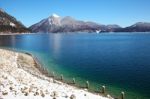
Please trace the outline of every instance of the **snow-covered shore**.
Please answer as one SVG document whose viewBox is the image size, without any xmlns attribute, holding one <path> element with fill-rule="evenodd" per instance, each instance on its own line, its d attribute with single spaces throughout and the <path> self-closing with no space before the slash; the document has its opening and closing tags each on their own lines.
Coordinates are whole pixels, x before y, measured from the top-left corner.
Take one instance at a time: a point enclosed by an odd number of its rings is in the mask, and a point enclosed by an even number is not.
<svg viewBox="0 0 150 99">
<path fill-rule="evenodd" d="M 22 53 L 15 52 L 7 50 L 1 49 L 0 50 L 0 99 L 113 99 L 110 97 L 104 97 L 97 94 L 94 94 L 82 89 L 77 88 L 58 81 L 56 81 L 54 82 L 53 78 L 49 78 L 42 74 L 35 66 L 35 61 L 32 56 Z M 41 78 L 42 76 L 42 80 Z"/>
</svg>

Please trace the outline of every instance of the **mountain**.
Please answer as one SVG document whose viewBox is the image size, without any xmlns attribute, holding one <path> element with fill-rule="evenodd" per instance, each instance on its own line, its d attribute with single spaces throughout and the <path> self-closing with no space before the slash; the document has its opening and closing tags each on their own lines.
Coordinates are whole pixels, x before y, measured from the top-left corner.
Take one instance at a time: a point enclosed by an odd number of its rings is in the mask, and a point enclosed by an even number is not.
<svg viewBox="0 0 150 99">
<path fill-rule="evenodd" d="M 88 22 L 77 20 L 69 16 L 63 17 L 61 17 L 55 14 L 54 14 L 49 17 L 44 19 L 37 23 L 29 27 L 29 28 L 31 31 L 37 33 L 35 32 L 48 33 L 56 33 L 61 32 L 59 33 L 66 32 L 64 33 L 69 32 L 150 32 L 150 23 L 146 22 L 139 22 L 132 25 L 128 27 L 123 28 L 118 25 L 114 24 L 108 25 L 99 24 L 94 22 Z"/>
<path fill-rule="evenodd" d="M 17 19 L 12 16 L 8 14 L 2 9 L 0 9 L 0 33 L 16 33 L 29 32 L 29 29 L 28 29 L 20 22 L 16 20 Z"/>
<path fill-rule="evenodd" d="M 60 24 L 61 19 L 58 15 L 54 14 L 53 15 L 47 18 L 42 20 L 38 23 L 33 25 L 30 27 L 29 27 L 32 31 L 33 32 L 48 32 L 53 31 L 54 32 L 58 30 L 59 29 L 60 29 L 61 22 Z"/>
<path fill-rule="evenodd" d="M 51 16 L 47 18 L 42 20 L 39 22 L 35 24 L 30 27 L 29 27 L 32 31 L 33 32 L 44 32 L 42 33 L 50 32 L 54 33 L 61 32 L 96 32 L 97 30 L 106 31 L 107 31 L 107 26 L 98 24 L 93 22 L 88 22 L 77 20 L 69 16 L 63 17 L 61 17 L 55 14 L 51 15 Z"/>
<path fill-rule="evenodd" d="M 109 25 L 105 26 L 107 27 L 107 32 L 113 32 L 119 29 L 122 29 L 122 27 L 119 27 L 121 26 L 114 24 Z"/>
<path fill-rule="evenodd" d="M 146 22 L 139 22 L 137 23 L 136 23 L 128 27 L 117 29 L 116 28 L 115 32 L 150 32 L 150 23 Z"/>
<path fill-rule="evenodd" d="M 108 25 L 99 24 L 94 22 L 87 22 L 79 20 L 77 20 L 69 16 L 63 17 L 61 17 L 56 14 L 54 14 L 29 27 L 30 28 L 26 28 L 21 22 L 17 21 L 17 19 L 7 13 L 2 9 L 0 9 L 0 33 L 21 33 L 30 32 L 31 29 L 31 31 L 37 33 L 35 32 L 49 33 L 68 32 L 150 32 L 150 23 L 146 22 L 139 22 L 127 27 L 123 28 L 118 25 L 114 24 Z"/>
</svg>

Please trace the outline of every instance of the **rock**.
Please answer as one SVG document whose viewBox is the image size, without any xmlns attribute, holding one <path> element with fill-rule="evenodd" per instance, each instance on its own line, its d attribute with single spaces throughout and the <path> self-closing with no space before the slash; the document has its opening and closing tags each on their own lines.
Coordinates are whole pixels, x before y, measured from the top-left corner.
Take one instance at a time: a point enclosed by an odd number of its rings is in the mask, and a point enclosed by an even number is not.
<svg viewBox="0 0 150 99">
<path fill-rule="evenodd" d="M 68 98 L 67 94 L 65 97 L 66 98 Z"/>
<path fill-rule="evenodd" d="M 45 94 L 43 93 L 40 95 L 43 97 L 45 97 Z"/>
<path fill-rule="evenodd" d="M 15 91 L 15 95 L 17 95 L 17 91 Z"/>
<path fill-rule="evenodd" d="M 32 92 L 32 89 L 34 88 L 30 87 L 29 90 L 29 92 Z"/>
<path fill-rule="evenodd" d="M 24 90 L 28 89 L 28 87 L 24 87 Z"/>
<path fill-rule="evenodd" d="M 24 93 L 23 87 L 22 89 L 21 87 L 21 92 Z"/>
<path fill-rule="evenodd" d="M 55 98 L 58 97 L 58 93 L 55 91 L 53 91 L 51 95 L 53 98 L 53 99 L 57 99 Z"/>
<path fill-rule="evenodd" d="M 11 81 L 8 83 L 11 85 L 14 83 Z"/>
<path fill-rule="evenodd" d="M 23 95 L 28 96 L 28 92 L 24 92 L 26 93 Z"/>
<path fill-rule="evenodd" d="M 9 87 L 10 90 L 13 90 L 13 87 Z"/>
<path fill-rule="evenodd" d="M 36 96 L 35 92 L 34 95 L 35 96 Z"/>
<path fill-rule="evenodd" d="M 42 97 L 45 97 L 45 95 L 41 89 L 40 92 L 40 93 Z"/>
<path fill-rule="evenodd" d="M 39 92 L 35 91 L 37 92 L 34 94 L 39 95 Z"/>
<path fill-rule="evenodd" d="M 70 99 L 76 99 L 76 97 L 73 93 L 70 97 Z"/>
<path fill-rule="evenodd" d="M 45 93 L 45 94 L 49 94 L 49 92 L 46 88 Z"/>
<path fill-rule="evenodd" d="M 8 92 L 6 90 L 1 93 L 4 95 L 8 95 Z"/>
<path fill-rule="evenodd" d="M 107 97 L 110 99 L 114 99 L 108 94 Z"/>
</svg>

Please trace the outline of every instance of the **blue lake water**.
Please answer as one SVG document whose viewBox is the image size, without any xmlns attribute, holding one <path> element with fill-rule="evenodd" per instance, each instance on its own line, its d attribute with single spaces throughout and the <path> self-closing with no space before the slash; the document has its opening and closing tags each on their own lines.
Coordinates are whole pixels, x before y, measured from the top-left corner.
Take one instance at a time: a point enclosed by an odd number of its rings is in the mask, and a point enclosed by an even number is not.
<svg viewBox="0 0 150 99">
<path fill-rule="evenodd" d="M 37 56 L 38 58 L 50 72 L 54 71 L 56 75 L 63 74 L 66 80 L 70 80 L 74 77 L 78 85 L 84 85 L 87 79 L 90 83 L 90 89 L 95 90 L 99 90 L 102 85 L 106 85 L 106 91 L 110 94 L 116 97 L 119 97 L 121 91 L 125 91 L 126 99 L 150 99 L 150 33 L 116 33 L 92 34 L 88 33 L 66 34 L 61 34 L 35 34 L 17 35 L 13 35 L 9 36 L 9 35 L 0 36 L 0 47 L 13 48 L 24 51 L 30 52 Z"/>
</svg>

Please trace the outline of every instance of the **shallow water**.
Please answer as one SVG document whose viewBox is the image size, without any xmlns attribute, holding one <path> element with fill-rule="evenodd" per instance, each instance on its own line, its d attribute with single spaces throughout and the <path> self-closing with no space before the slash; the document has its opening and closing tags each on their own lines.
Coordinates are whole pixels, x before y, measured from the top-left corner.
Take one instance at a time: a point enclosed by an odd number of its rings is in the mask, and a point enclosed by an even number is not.
<svg viewBox="0 0 150 99">
<path fill-rule="evenodd" d="M 44 66 L 48 68 L 50 72 L 54 71 L 57 76 L 63 73 L 65 80 L 72 80 L 73 76 L 75 78 L 77 83 L 83 86 L 87 79 L 90 83 L 90 89 L 95 90 L 99 90 L 102 85 L 106 85 L 106 91 L 114 96 L 119 97 L 121 91 L 125 91 L 126 99 L 150 99 L 150 58 L 150 33 L 109 33 L 99 34 L 80 33 L 76 34 L 42 34 L 14 35 L 10 36 L 6 35 L 4 36 L 0 36 L 0 47 L 14 48 L 19 50 L 26 51 L 30 52 L 37 56 L 44 65 Z"/>
</svg>

